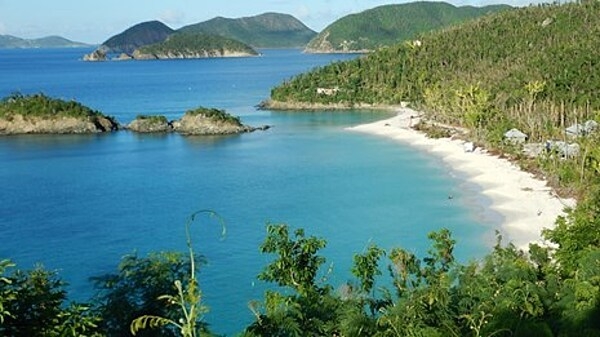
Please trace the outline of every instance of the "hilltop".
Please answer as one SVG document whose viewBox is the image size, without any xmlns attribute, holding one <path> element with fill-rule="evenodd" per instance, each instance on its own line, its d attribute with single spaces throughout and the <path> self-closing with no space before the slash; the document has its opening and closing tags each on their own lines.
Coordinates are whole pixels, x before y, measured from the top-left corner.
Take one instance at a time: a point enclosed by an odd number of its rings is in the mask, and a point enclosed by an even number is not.
<svg viewBox="0 0 600 337">
<path fill-rule="evenodd" d="M 348 15 L 332 23 L 308 43 L 305 51 L 314 53 L 333 52 L 345 52 L 368 51 L 401 42 L 413 38 L 419 34 L 442 28 L 491 13 L 512 8 L 506 5 L 496 5 L 481 7 L 464 6 L 458 7 L 442 2 L 415 2 L 411 3 L 386 5 L 367 10 L 360 13 Z"/>
<path fill-rule="evenodd" d="M 41 38 L 33 39 L 25 39 L 9 35 L 0 35 L 0 49 L 25 48 L 79 48 L 88 47 L 91 45 L 83 43 L 69 40 L 65 38 L 58 36 L 49 36 Z"/>
<path fill-rule="evenodd" d="M 130 54 L 139 47 L 165 41 L 168 36 L 175 32 L 174 30 L 161 22 L 157 21 L 150 21 L 137 24 L 110 38 L 103 43 L 99 49 L 106 53 L 123 53 Z"/>
<path fill-rule="evenodd" d="M 265 13 L 256 16 L 233 19 L 220 17 L 196 24 L 183 27 L 179 31 L 186 32 L 195 32 L 218 35 L 241 41 L 255 48 L 281 48 L 304 47 L 317 33 L 310 29 L 297 19 L 291 15 L 275 13 Z"/>
</svg>

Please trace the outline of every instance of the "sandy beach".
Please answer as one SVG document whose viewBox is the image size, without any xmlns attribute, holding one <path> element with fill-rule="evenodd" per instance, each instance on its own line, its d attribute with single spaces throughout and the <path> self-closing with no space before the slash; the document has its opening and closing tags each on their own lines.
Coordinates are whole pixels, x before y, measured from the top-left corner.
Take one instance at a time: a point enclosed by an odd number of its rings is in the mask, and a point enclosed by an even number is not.
<svg viewBox="0 0 600 337">
<path fill-rule="evenodd" d="M 465 150 L 466 143 L 462 140 L 446 138 L 438 139 L 427 138 L 424 134 L 415 130 L 410 127 L 418 122 L 419 112 L 406 108 L 398 109 L 398 114 L 392 118 L 350 128 L 349 130 L 388 137 L 429 152 L 439 157 L 454 170 L 462 174 L 468 181 L 476 184 L 481 187 L 483 195 L 488 197 L 491 201 L 490 210 L 495 211 L 504 218 L 497 229 L 501 232 L 506 242 L 510 241 L 520 248 L 526 248 L 530 242 L 541 242 L 541 229 L 554 227 L 555 219 L 564 212 L 566 206 L 572 207 L 576 204 L 574 199 L 560 199 L 544 181 L 536 178 L 532 174 L 523 171 L 507 160 L 489 154 L 478 148 L 471 152 Z"/>
</svg>

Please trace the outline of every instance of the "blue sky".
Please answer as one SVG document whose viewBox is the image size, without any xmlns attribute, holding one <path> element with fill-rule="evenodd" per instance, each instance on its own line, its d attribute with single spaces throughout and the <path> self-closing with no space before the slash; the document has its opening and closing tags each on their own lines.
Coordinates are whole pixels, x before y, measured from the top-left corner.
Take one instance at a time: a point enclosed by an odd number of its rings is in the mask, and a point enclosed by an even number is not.
<svg viewBox="0 0 600 337">
<path fill-rule="evenodd" d="M 36 38 L 52 35 L 59 35 L 73 40 L 90 43 L 99 43 L 137 23 L 152 20 L 159 20 L 176 29 L 182 26 L 208 20 L 217 16 L 233 18 L 256 15 L 266 12 L 279 12 L 293 15 L 315 31 L 319 31 L 340 17 L 384 4 L 401 3 L 408 1 L 355 0 L 311 0 L 303 1 L 281 0 L 227 0 L 214 1 L 192 0 L 102 0 L 98 1 L 88 0 L 0 0 L 0 34 L 7 34 L 25 38 Z M 502 0 L 449 0 L 455 5 L 473 5 L 477 6 L 495 3 Z M 532 1 L 508 0 L 502 2 L 513 5 L 526 5 Z"/>
</svg>

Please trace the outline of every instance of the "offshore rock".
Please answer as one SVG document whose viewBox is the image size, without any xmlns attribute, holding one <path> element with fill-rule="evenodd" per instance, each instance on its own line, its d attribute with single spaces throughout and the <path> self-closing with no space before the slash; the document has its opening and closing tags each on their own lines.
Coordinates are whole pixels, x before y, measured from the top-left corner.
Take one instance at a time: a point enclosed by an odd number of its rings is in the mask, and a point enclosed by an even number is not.
<svg viewBox="0 0 600 337">
<path fill-rule="evenodd" d="M 163 116 L 139 116 L 129 124 L 127 128 L 132 131 L 140 133 L 167 133 L 173 131 L 173 125 Z"/>
<path fill-rule="evenodd" d="M 84 134 L 109 132 L 118 130 L 119 126 L 112 118 L 101 116 L 79 117 L 55 117 L 51 118 L 39 117 L 25 117 L 22 115 L 18 114 L 8 117 L 0 118 L 0 134 L 4 135 L 25 134 Z"/>
<path fill-rule="evenodd" d="M 202 114 L 193 114 L 187 113 L 180 119 L 172 122 L 173 127 L 176 132 L 187 135 L 221 135 L 236 134 L 254 131 L 254 128 L 242 124 L 238 121 L 222 120 L 217 120 L 206 116 Z"/>
</svg>

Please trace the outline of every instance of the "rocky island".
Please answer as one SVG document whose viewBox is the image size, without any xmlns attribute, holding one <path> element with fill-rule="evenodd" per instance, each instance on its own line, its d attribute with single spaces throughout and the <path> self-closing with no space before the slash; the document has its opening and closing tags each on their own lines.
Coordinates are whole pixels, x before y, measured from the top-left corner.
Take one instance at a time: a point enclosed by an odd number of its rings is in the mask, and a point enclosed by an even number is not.
<svg viewBox="0 0 600 337">
<path fill-rule="evenodd" d="M 118 130 L 118 123 L 111 117 L 106 116 L 77 102 L 51 98 L 42 94 L 27 95 L 14 94 L 0 101 L 0 135 L 27 134 L 79 134 L 109 132 Z"/>
<path fill-rule="evenodd" d="M 14 94 L 0 100 L 0 135 L 29 134 L 84 134 L 117 131 L 124 128 L 136 133 L 164 133 L 175 132 L 185 135 L 226 135 L 250 132 L 269 129 L 269 125 L 254 127 L 243 124 L 239 118 L 219 109 L 201 107 L 189 110 L 179 120 L 169 121 L 165 116 L 139 115 L 125 127 L 121 127 L 117 121 L 113 118 L 91 109 L 75 101 L 67 101 L 49 97 L 43 94 L 26 95 Z"/>
<path fill-rule="evenodd" d="M 195 109 L 187 111 L 181 119 L 169 122 L 165 116 L 154 116 L 140 115 L 126 127 L 131 131 L 141 133 L 154 133 L 177 132 L 184 135 L 225 135 L 252 132 L 256 130 L 266 130 L 270 126 L 253 127 L 242 124 L 239 117 L 233 116 L 223 110 L 212 108 L 199 107 Z"/>
</svg>

